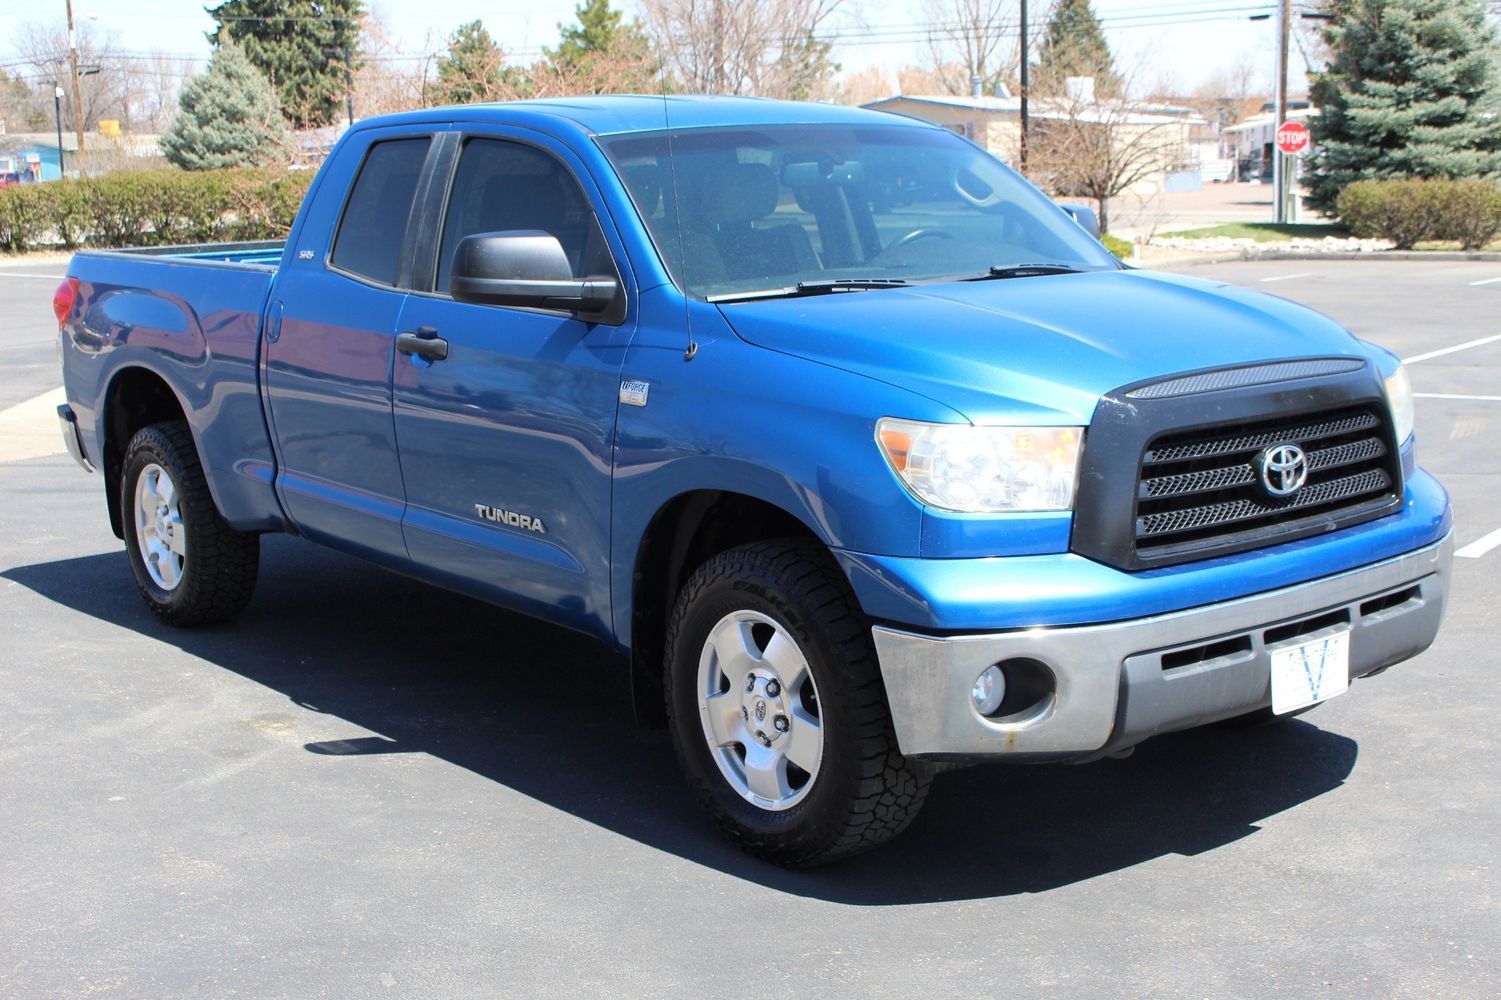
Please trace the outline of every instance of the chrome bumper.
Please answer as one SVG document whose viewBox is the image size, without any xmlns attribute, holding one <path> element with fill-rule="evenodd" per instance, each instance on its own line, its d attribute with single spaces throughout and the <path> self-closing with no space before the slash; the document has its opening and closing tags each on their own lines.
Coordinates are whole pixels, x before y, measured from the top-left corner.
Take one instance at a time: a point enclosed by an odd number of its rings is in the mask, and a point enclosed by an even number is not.
<svg viewBox="0 0 1501 1000">
<path fill-rule="evenodd" d="M 909 756 L 948 758 L 1003 756 L 1024 759 L 1080 759 L 1127 748 L 1152 736 L 1249 712 L 1270 705 L 1270 650 L 1340 629 L 1350 629 L 1350 678 L 1362 677 L 1422 652 L 1433 642 L 1442 616 L 1453 549 L 1452 533 L 1431 546 L 1346 573 L 1236 600 L 1153 617 L 1089 626 L 1035 628 L 990 634 L 935 637 L 879 626 L 872 630 L 900 748 Z M 980 716 L 972 706 L 970 692 L 977 676 L 990 665 L 1012 659 L 1033 660 L 1050 672 L 1055 687 L 1036 703 L 998 721 Z"/>
</svg>

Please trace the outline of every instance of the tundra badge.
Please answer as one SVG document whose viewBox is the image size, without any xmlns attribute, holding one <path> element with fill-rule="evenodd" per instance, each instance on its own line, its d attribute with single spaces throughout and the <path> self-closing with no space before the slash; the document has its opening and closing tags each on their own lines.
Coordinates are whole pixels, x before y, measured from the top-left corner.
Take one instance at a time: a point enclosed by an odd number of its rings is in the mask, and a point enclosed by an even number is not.
<svg viewBox="0 0 1501 1000">
<path fill-rule="evenodd" d="M 505 524 L 509 526 L 540 533 L 547 533 L 541 519 L 496 507 L 475 503 L 474 508 L 478 517 L 493 522 Z"/>
</svg>

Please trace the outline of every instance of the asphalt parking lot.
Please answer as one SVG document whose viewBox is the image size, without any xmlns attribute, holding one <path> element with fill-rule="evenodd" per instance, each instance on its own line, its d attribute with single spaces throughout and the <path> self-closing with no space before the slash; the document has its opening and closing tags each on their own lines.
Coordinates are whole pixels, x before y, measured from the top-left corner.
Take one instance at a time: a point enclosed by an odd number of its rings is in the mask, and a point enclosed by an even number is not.
<svg viewBox="0 0 1501 1000">
<path fill-rule="evenodd" d="M 691 804 L 662 733 L 636 729 L 619 665 L 588 642 L 284 537 L 266 539 L 257 598 L 231 625 L 179 632 L 158 625 L 134 591 L 121 545 L 109 532 L 98 477 L 20 441 L 57 377 L 50 295 L 63 266 L 0 264 L 0 953 L 0 997 L 983 997 L 1018 994 L 1094 997 L 1491 997 L 1501 994 L 1501 831 L 1496 622 L 1501 583 L 1501 262 L 1245 262 L 1183 269 L 1308 303 L 1411 361 L 1418 402 L 1419 458 L 1454 494 L 1458 557 L 1447 624 L 1434 649 L 1283 726 L 1250 732 L 1214 730 L 1157 738 L 1129 758 L 1075 767 L 983 768 L 940 775 L 925 812 L 903 838 L 876 854 L 809 873 L 789 873 L 749 859 L 720 842 Z"/>
</svg>

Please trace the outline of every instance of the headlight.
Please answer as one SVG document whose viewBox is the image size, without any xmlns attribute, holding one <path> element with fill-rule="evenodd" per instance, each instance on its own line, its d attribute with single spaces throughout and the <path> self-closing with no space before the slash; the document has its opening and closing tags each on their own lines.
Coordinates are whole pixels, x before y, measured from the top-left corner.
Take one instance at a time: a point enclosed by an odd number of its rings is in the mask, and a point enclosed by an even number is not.
<svg viewBox="0 0 1501 1000">
<path fill-rule="evenodd" d="M 930 424 L 884 417 L 877 423 L 877 439 L 887 459 L 907 488 L 923 503 L 946 510 L 968 512 L 1059 511 L 1071 509 L 1083 433 L 1078 427 L 979 427 L 963 424 Z"/>
<path fill-rule="evenodd" d="M 1400 447 L 1413 432 L 1415 416 L 1412 390 L 1405 366 L 1399 366 L 1395 373 L 1383 381 L 1391 412 L 1396 439 Z"/>
</svg>

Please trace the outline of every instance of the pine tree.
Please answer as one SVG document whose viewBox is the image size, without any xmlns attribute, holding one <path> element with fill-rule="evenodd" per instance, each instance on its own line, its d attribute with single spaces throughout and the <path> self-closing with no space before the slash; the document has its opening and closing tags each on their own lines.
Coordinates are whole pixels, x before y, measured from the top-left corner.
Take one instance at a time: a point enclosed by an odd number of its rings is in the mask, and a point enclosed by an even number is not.
<svg viewBox="0 0 1501 1000">
<path fill-rule="evenodd" d="M 186 82 L 180 97 L 180 111 L 159 139 L 163 154 L 170 163 L 186 170 L 205 170 L 262 164 L 274 158 L 287 137 L 274 88 L 236 45 L 227 41 L 214 52 L 205 71 Z"/>
<path fill-rule="evenodd" d="M 440 102 L 450 104 L 463 104 L 499 100 L 503 95 L 507 79 L 503 51 L 479 19 L 462 25 L 450 37 L 447 53 L 437 61 L 438 75 L 437 92 Z"/>
<path fill-rule="evenodd" d="M 831 59 L 832 43 L 809 32 L 783 41 L 777 68 L 783 79 L 782 89 L 789 100 L 811 100 L 820 96 L 820 88 L 842 69 L 840 65 Z"/>
<path fill-rule="evenodd" d="M 1094 77 L 1096 94 L 1107 97 L 1118 95 L 1122 82 L 1114 67 L 1114 61 L 1100 23 L 1088 0 L 1057 0 L 1049 18 L 1047 32 L 1039 51 L 1038 64 L 1033 76 L 1032 89 L 1039 95 L 1059 96 L 1065 93 L 1066 79 L 1070 77 Z"/>
<path fill-rule="evenodd" d="M 1309 205 L 1330 214 L 1341 191 L 1355 180 L 1394 178 L 1464 178 L 1501 176 L 1501 118 L 1498 113 L 1497 37 L 1487 20 L 1484 0 L 1352 0 L 1335 6 L 1335 20 L 1326 36 L 1334 59 L 1315 79 L 1310 94 L 1320 113 L 1309 122 L 1315 151 L 1307 158 Z"/>
<path fill-rule="evenodd" d="M 583 0 L 575 10 L 576 21 L 573 25 L 558 24 L 562 41 L 556 49 L 544 50 L 545 59 L 562 75 L 584 89 L 649 91 L 657 69 L 657 62 L 651 42 L 637 21 L 626 21 L 623 12 L 611 8 L 610 0 Z"/>
<path fill-rule="evenodd" d="M 217 46 L 227 39 L 240 44 L 246 56 L 275 86 L 283 112 L 295 129 L 324 126 L 337 120 L 349 90 L 349 75 L 358 67 L 360 22 L 364 15 L 362 0 L 227 0 L 207 11 L 220 25 L 208 37 Z"/>
</svg>

